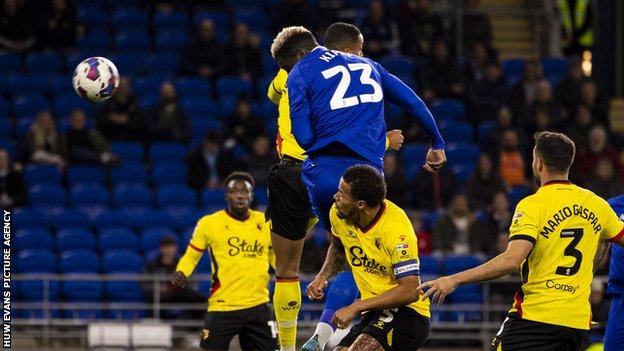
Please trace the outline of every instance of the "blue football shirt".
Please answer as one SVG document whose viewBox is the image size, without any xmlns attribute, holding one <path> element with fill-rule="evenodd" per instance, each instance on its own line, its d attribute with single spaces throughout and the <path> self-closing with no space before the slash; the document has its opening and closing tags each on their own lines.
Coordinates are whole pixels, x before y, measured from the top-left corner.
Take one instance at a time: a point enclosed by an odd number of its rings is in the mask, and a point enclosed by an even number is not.
<svg viewBox="0 0 624 351">
<path fill-rule="evenodd" d="M 607 292 L 611 294 L 624 294 L 624 248 L 615 244 L 611 244 L 611 255 L 609 269 L 608 287 Z M 624 220 L 624 195 L 623 195 L 609 199 L 608 202 L 612 208 L 620 218 L 622 220 Z"/>
</svg>

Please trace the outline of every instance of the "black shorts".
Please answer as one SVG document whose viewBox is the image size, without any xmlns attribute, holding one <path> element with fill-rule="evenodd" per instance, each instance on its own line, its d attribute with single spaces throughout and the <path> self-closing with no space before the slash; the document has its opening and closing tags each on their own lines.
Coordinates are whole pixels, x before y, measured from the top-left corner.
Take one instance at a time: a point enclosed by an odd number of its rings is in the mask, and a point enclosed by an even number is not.
<svg viewBox="0 0 624 351">
<path fill-rule="evenodd" d="M 365 334 L 371 336 L 381 344 L 385 351 L 394 350 L 404 351 L 415 350 L 423 346 L 429 336 L 430 328 L 430 323 L 429 318 L 425 317 L 408 307 L 401 307 L 393 309 L 378 311 L 370 311 L 364 314 L 360 322 L 352 327 L 349 333 L 340 341 L 339 346 L 350 348 L 360 334 Z"/>
<path fill-rule="evenodd" d="M 491 346 L 491 350 L 513 351 L 515 350 L 532 351 L 575 351 L 580 350 L 581 344 L 584 342 L 587 332 L 586 330 L 577 329 L 556 325 L 527 320 L 519 317 L 515 314 L 509 314 L 503 323 L 498 333 L 492 342 Z"/>
<path fill-rule="evenodd" d="M 272 310 L 266 303 L 258 306 L 242 310 L 222 312 L 208 312 L 201 335 L 200 347 L 203 349 L 214 350 L 229 350 L 230 343 L 234 336 L 238 334 L 242 350 L 245 351 L 257 350 L 262 351 L 275 351 L 277 348 L 277 341 L 270 323 L 272 314 Z"/>
<path fill-rule="evenodd" d="M 266 219 L 271 221 L 271 231 L 276 234 L 291 240 L 300 240 L 305 237 L 310 221 L 314 217 L 307 189 L 301 179 L 301 162 L 285 159 L 274 165 L 269 169 L 267 184 L 269 196 L 268 206 L 266 210 Z"/>
</svg>

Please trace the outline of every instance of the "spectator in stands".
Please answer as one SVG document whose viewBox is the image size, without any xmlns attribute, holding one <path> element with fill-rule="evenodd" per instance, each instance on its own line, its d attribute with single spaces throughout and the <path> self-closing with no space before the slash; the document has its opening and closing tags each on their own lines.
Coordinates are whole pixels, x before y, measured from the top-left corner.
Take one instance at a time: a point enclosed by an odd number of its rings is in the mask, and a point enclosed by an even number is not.
<svg viewBox="0 0 624 351">
<path fill-rule="evenodd" d="M 604 199 L 608 199 L 620 195 L 624 193 L 624 188 L 615 173 L 614 165 L 611 159 L 604 157 L 596 161 L 595 167 L 592 174 L 589 178 L 588 185 L 588 189 L 592 191 Z"/>
<path fill-rule="evenodd" d="M 152 135 L 154 140 L 163 141 L 172 141 L 184 143 L 189 142 L 191 131 L 189 119 L 186 113 L 179 103 L 175 86 L 170 82 L 164 82 L 160 88 L 160 102 L 148 116 L 149 122 L 148 126 L 152 129 Z"/>
<path fill-rule="evenodd" d="M 70 119 L 70 130 L 65 134 L 66 156 L 70 164 L 77 163 L 99 163 L 104 164 L 115 163 L 119 161 L 118 157 L 110 152 L 109 146 L 107 141 L 101 133 L 96 129 L 87 127 L 87 118 L 83 110 L 79 109 L 74 109 L 71 114 Z"/>
<path fill-rule="evenodd" d="M 449 49 L 446 43 L 441 40 L 436 40 L 433 45 L 433 57 L 424 65 L 420 71 L 420 80 L 422 83 L 422 97 L 426 100 L 431 100 L 437 98 L 462 98 L 465 92 L 465 87 L 462 73 L 449 54 Z"/>
<path fill-rule="evenodd" d="M 104 103 L 99 117 L 97 123 L 98 128 L 109 141 L 134 141 L 141 140 L 145 134 L 143 130 L 143 123 L 141 123 L 139 111 L 135 96 L 132 90 L 130 79 L 122 75 L 119 86 L 113 97 Z"/>
<path fill-rule="evenodd" d="M 10 155 L 6 149 L 0 149 L 0 206 L 4 209 L 9 209 L 15 206 L 22 206 L 26 204 L 27 195 L 26 186 L 21 169 L 20 165 L 11 164 Z"/>
<path fill-rule="evenodd" d="M 586 184 L 597 165 L 598 160 L 603 159 L 610 160 L 615 171 L 617 178 L 621 180 L 624 179 L 624 169 L 620 161 L 618 152 L 609 144 L 607 132 L 603 126 L 594 126 L 589 133 L 588 147 L 586 151 L 580 154 L 576 158 L 576 163 L 578 172 L 579 180 L 582 184 Z"/>
<path fill-rule="evenodd" d="M 553 97 L 552 93 L 552 89 L 549 81 L 545 79 L 541 79 L 537 84 L 536 89 L 536 94 L 533 103 L 527 111 L 529 118 L 536 113 L 536 110 L 541 109 L 545 109 L 551 117 L 552 123 L 555 127 L 556 126 L 560 125 L 559 108 Z"/>
<path fill-rule="evenodd" d="M 577 57 L 570 59 L 570 61 L 567 75 L 559 82 L 555 88 L 555 93 L 554 93 L 556 101 L 567 111 L 571 114 L 571 112 L 580 100 L 581 96 L 581 87 L 582 83 L 585 79 L 582 68 L 582 61 Z"/>
<path fill-rule="evenodd" d="M 571 125 L 567 129 L 567 135 L 574 141 L 578 156 L 587 150 L 588 144 L 588 132 L 595 123 L 591 110 L 586 104 L 579 104 L 576 108 L 574 115 L 574 119 Z"/>
<path fill-rule="evenodd" d="M 361 25 L 360 29 L 364 37 L 364 51 L 365 55 L 373 59 L 377 60 L 383 56 L 395 51 L 399 47 L 398 36 L 398 28 L 396 23 L 391 17 L 387 15 L 383 2 L 379 0 L 374 0 L 369 3 L 368 12 Z"/>
<path fill-rule="evenodd" d="M 554 122 L 549 108 L 544 107 L 538 107 L 533 111 L 533 115 L 530 121 L 527 121 L 526 126 L 526 135 L 532 135 L 537 132 L 543 131 L 554 130 L 558 130 L 558 125 Z"/>
<path fill-rule="evenodd" d="M 503 132 L 501 149 L 498 155 L 499 159 L 499 172 L 507 187 L 523 186 L 527 183 L 526 176 L 526 165 L 525 160 L 520 149 L 518 133 L 514 129 L 510 129 Z"/>
<path fill-rule="evenodd" d="M 419 212 L 414 210 L 407 210 L 406 212 L 410 220 L 416 234 L 418 241 L 418 250 L 420 254 L 426 255 L 431 254 L 432 250 L 432 242 L 431 233 L 426 230 L 424 224 L 423 218 Z"/>
<path fill-rule="evenodd" d="M 30 156 L 30 161 L 34 163 L 48 164 L 53 165 L 61 170 L 65 167 L 66 162 L 62 156 L 65 148 L 62 138 L 58 134 L 53 116 L 48 110 L 42 110 L 37 115 L 35 120 L 26 136 L 27 149 Z"/>
<path fill-rule="evenodd" d="M 407 203 L 407 193 L 408 189 L 403 170 L 401 167 L 399 159 L 395 153 L 387 152 L 384 158 L 384 174 L 387 186 L 386 197 L 399 206 L 402 207 Z"/>
<path fill-rule="evenodd" d="M 327 28 L 333 23 L 338 22 L 355 23 L 359 14 L 357 8 L 354 8 L 349 0 L 319 0 L 315 2 L 319 13 L 320 28 Z"/>
<path fill-rule="evenodd" d="M 501 147 L 502 141 L 502 136 L 505 131 L 509 129 L 514 129 L 519 128 L 510 109 L 506 107 L 501 107 L 498 111 L 496 118 L 496 122 L 494 128 L 490 132 L 486 139 L 487 141 L 486 146 L 489 152 L 493 153 L 497 153 Z"/>
<path fill-rule="evenodd" d="M 435 224 L 432 231 L 434 251 L 444 255 L 477 253 L 482 252 L 484 245 L 484 239 L 478 231 L 470 230 L 475 222 L 475 216 L 470 210 L 467 197 L 462 194 L 455 194 L 452 199 L 448 209 L 438 220 Z"/>
<path fill-rule="evenodd" d="M 174 273 L 179 260 L 178 253 L 178 246 L 175 239 L 171 236 L 166 236 L 161 239 L 159 249 L 159 253 L 155 260 L 149 261 L 144 270 L 144 274 L 157 274 L 170 276 Z M 183 290 L 177 289 L 168 281 L 160 283 L 160 303 L 202 303 L 207 299 L 197 291 L 189 287 Z M 153 303 L 154 300 L 154 284 L 150 281 L 142 283 L 142 289 L 146 299 Z M 201 318 L 203 311 L 186 311 L 182 314 L 182 318 Z M 162 311 L 162 317 L 166 319 L 180 316 L 176 311 L 166 309 Z"/>
<path fill-rule="evenodd" d="M 233 115 L 227 118 L 226 125 L 227 135 L 235 140 L 235 142 L 247 148 L 251 147 L 251 143 L 256 136 L 262 134 L 264 130 L 263 119 L 253 115 L 253 113 L 250 99 L 244 98 L 240 98 L 237 105 L 236 113 Z"/>
<path fill-rule="evenodd" d="M 30 50 L 36 42 L 36 38 L 34 34 L 34 27 L 29 17 L 25 11 L 23 2 L 16 0 L 3 0 L 2 6 L 2 10 L 0 14 L 0 47 L 4 49 L 17 53 L 24 53 Z"/>
<path fill-rule="evenodd" d="M 471 209 L 476 210 L 481 210 L 486 208 L 492 201 L 494 194 L 505 190 L 505 186 L 500 176 L 494 167 L 491 157 L 486 153 L 482 153 L 479 157 L 476 169 L 469 177 L 466 183 L 466 194 L 468 198 Z"/>
<path fill-rule="evenodd" d="M 457 191 L 458 185 L 455 177 L 448 167 L 445 167 L 436 174 L 432 174 L 421 170 L 416 176 L 411 187 L 412 191 L 412 207 L 425 210 L 433 210 L 440 209 L 447 206 L 451 198 Z"/>
<path fill-rule="evenodd" d="M 480 82 L 485 79 L 486 71 L 490 65 L 495 63 L 492 59 L 486 47 L 483 43 L 477 41 L 473 43 L 468 54 L 468 59 L 464 66 L 467 82 Z"/>
<path fill-rule="evenodd" d="M 217 40 L 215 34 L 215 25 L 213 21 L 206 19 L 200 22 L 198 28 L 196 37 L 194 41 L 186 46 L 182 54 L 181 63 L 182 70 L 184 74 L 197 75 L 203 78 L 215 78 L 222 72 L 224 63 L 223 52 L 223 47 Z"/>
<path fill-rule="evenodd" d="M 229 76 L 236 76 L 245 79 L 256 79 L 262 72 L 262 58 L 258 43 L 256 38 L 252 36 L 247 25 L 243 23 L 238 23 L 235 26 L 230 39 L 225 48 L 225 74 Z"/>
<path fill-rule="evenodd" d="M 514 84 L 510 91 L 508 100 L 513 113 L 517 116 L 522 116 L 521 111 L 523 111 L 525 106 L 531 106 L 536 96 L 537 86 L 542 77 L 542 68 L 540 62 L 536 60 L 528 60 L 524 62 L 523 77 L 521 81 Z"/>
<path fill-rule="evenodd" d="M 480 0 L 465 0 L 465 7 L 466 11 L 464 12 L 462 20 L 463 24 L 463 43 L 464 47 L 469 47 L 476 42 L 480 42 L 487 46 L 488 48 L 492 46 L 492 29 L 489 17 L 485 14 L 479 12 Z"/>
<path fill-rule="evenodd" d="M 52 0 L 49 12 L 46 19 L 44 21 L 44 27 L 41 32 L 42 43 L 44 47 L 55 49 L 67 49 L 73 46 L 76 38 L 77 24 L 76 11 L 72 4 L 65 0 Z"/>
<path fill-rule="evenodd" d="M 271 146 L 271 142 L 268 137 L 261 135 L 255 138 L 252 143 L 250 153 L 245 156 L 243 160 L 247 170 L 253 177 L 257 185 L 265 186 L 267 179 L 267 172 L 271 165 L 277 162 L 275 151 Z"/>
<path fill-rule="evenodd" d="M 503 78 L 501 69 L 497 63 L 489 63 L 485 71 L 485 75 L 484 79 L 480 81 L 476 81 L 469 86 L 468 93 L 469 101 L 475 112 L 475 121 L 490 120 L 495 118 L 498 111 L 504 104 L 507 98 L 507 87 Z"/>
<path fill-rule="evenodd" d="M 397 19 L 400 39 L 401 51 L 405 54 L 415 57 L 429 57 L 431 53 L 431 42 L 433 38 L 440 37 L 444 34 L 444 29 L 441 17 L 434 13 L 429 0 L 404 0 L 399 3 L 394 12 Z"/>
<path fill-rule="evenodd" d="M 599 122 L 604 124 L 608 123 L 607 108 L 606 104 L 603 100 L 601 96 L 599 95 L 598 88 L 595 81 L 591 80 L 585 80 L 581 85 L 581 90 L 580 94 L 581 96 L 580 102 L 585 105 L 591 110 L 592 114 Z"/>
<path fill-rule="evenodd" d="M 221 186 L 221 183 L 228 174 L 239 168 L 236 161 L 229 150 L 223 150 L 221 142 L 221 136 L 216 132 L 209 132 L 204 138 L 201 144 L 187 157 L 188 171 L 188 184 L 192 187 L 199 190 L 206 188 L 215 188 Z"/>
<path fill-rule="evenodd" d="M 494 256 L 498 254 L 498 248 L 491 243 L 496 243 L 498 240 L 499 233 L 506 231 L 511 223 L 512 215 L 510 208 L 510 203 L 506 193 L 503 191 L 499 191 L 493 194 L 492 200 L 487 209 L 483 217 L 482 216 L 471 229 L 477 231 L 474 235 L 479 235 L 483 246 L 483 252 L 490 256 Z"/>
</svg>

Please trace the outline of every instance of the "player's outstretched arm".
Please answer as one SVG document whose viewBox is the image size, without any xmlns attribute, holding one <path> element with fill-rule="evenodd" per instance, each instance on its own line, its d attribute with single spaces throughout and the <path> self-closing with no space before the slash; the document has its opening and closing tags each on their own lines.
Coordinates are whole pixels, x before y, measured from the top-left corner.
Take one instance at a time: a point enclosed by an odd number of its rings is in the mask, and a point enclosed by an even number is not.
<svg viewBox="0 0 624 351">
<path fill-rule="evenodd" d="M 450 276 L 446 276 L 430 281 L 424 283 L 417 287 L 418 290 L 426 290 L 422 300 L 431 297 L 433 303 L 439 304 L 443 302 L 446 296 L 456 289 L 460 285 L 492 280 L 506 275 L 518 270 L 520 266 L 530 252 L 534 245 L 531 241 L 521 239 L 509 241 L 506 251 L 487 262 L 479 266 Z"/>
<path fill-rule="evenodd" d="M 320 271 L 312 282 L 307 287 L 307 294 L 310 299 L 319 300 L 323 298 L 324 294 L 324 290 L 328 284 L 327 280 L 341 271 L 346 262 L 346 258 L 343 244 L 338 238 L 331 234 L 332 241 L 326 255 L 326 258 Z"/>
<path fill-rule="evenodd" d="M 357 301 L 350 305 L 335 312 L 333 319 L 334 324 L 339 328 L 343 329 L 347 327 L 351 321 L 364 311 L 389 309 L 407 305 L 411 303 L 419 298 L 419 291 L 417 288 L 420 282 L 419 275 L 410 275 L 397 280 L 398 284 L 397 286 L 377 296 L 367 299 Z"/>
<path fill-rule="evenodd" d="M 171 282 L 173 285 L 183 290 L 186 286 L 188 279 L 193 272 L 197 264 L 201 258 L 203 254 L 203 250 L 197 248 L 190 243 L 185 253 L 178 263 L 176 270 L 172 277 Z"/>
</svg>

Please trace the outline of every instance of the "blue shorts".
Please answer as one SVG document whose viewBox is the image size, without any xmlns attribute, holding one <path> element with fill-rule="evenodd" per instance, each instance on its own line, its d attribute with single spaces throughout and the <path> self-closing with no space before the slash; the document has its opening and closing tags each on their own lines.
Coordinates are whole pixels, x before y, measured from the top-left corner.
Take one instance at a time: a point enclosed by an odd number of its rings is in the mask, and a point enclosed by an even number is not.
<svg viewBox="0 0 624 351">
<path fill-rule="evenodd" d="M 604 347 L 604 351 L 616 350 L 620 350 L 624 344 L 624 295 L 616 295 L 612 298 L 608 322 L 605 334 Z"/>
<path fill-rule="evenodd" d="M 333 156 L 311 156 L 306 159 L 302 166 L 302 179 L 307 188 L 313 210 L 320 222 L 327 231 L 330 231 L 329 212 L 334 202 L 334 196 L 338 189 L 340 179 L 344 173 L 349 167 L 360 164 L 371 165 L 381 173 L 383 170 L 377 165 L 373 164 L 369 161 L 360 158 Z"/>
</svg>

